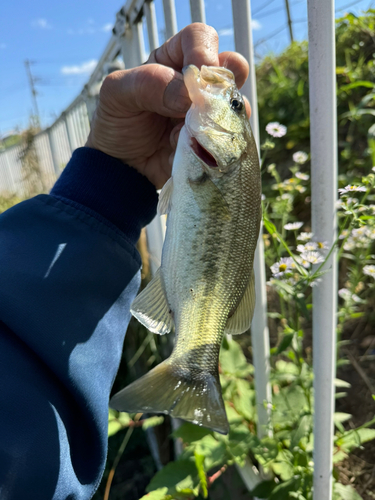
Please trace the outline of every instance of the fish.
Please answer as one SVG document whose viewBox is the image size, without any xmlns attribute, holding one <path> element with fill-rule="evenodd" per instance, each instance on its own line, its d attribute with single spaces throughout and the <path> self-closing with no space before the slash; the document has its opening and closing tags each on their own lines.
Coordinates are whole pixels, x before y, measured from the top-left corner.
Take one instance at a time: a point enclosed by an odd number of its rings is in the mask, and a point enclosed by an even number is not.
<svg viewBox="0 0 375 500">
<path fill-rule="evenodd" d="M 258 153 L 243 99 L 236 85 L 233 73 L 227 68 L 189 65 L 183 69 L 184 81 L 192 103 L 180 133 L 172 168 L 172 174 L 159 195 L 158 214 L 167 214 L 167 226 L 160 267 L 148 285 L 135 299 L 131 306 L 131 313 L 152 332 L 163 335 L 175 329 L 175 343 L 170 357 L 112 397 L 109 406 L 118 411 L 167 414 L 223 434 L 230 432 L 222 395 L 219 376 L 219 354 L 224 334 L 240 334 L 249 329 L 255 306 L 255 294 L 253 266 L 261 219 L 261 179 Z"/>
</svg>

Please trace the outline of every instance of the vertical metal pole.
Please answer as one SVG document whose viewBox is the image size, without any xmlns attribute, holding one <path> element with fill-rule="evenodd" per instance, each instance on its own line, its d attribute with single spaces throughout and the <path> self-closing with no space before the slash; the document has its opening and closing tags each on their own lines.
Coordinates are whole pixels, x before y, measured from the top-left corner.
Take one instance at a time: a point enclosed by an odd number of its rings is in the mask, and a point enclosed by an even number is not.
<svg viewBox="0 0 375 500">
<path fill-rule="evenodd" d="M 271 412 L 264 402 L 270 403 L 272 398 L 271 388 L 269 380 L 270 372 L 269 332 L 267 318 L 267 304 L 263 236 L 262 225 L 254 258 L 254 265 L 256 296 L 256 305 L 251 327 L 253 361 L 255 372 L 255 383 L 258 420 L 257 433 L 259 438 L 272 434 L 270 427 Z M 245 96 L 249 99 L 252 109 L 250 121 L 255 140 L 259 151 L 260 144 L 255 66 L 251 24 L 251 9 L 250 0 L 232 0 L 235 45 L 236 51 L 242 54 L 248 61 L 250 69 L 248 78 L 241 90 Z M 248 460 L 244 467 L 236 467 L 246 486 L 250 491 L 260 479 L 255 473 L 252 463 Z"/>
<path fill-rule="evenodd" d="M 165 22 L 166 38 L 168 39 L 177 33 L 177 21 L 174 0 L 163 0 L 163 6 Z"/>
<path fill-rule="evenodd" d="M 335 54 L 335 21 L 334 0 L 308 0 L 309 66 L 310 110 L 312 208 L 312 231 L 317 239 L 332 245 L 336 238 L 337 224 L 335 209 L 335 202 L 337 198 L 337 136 Z M 322 282 L 313 289 L 313 357 L 314 379 L 314 500 L 330 500 L 332 496 L 332 473 L 334 390 L 337 295 L 337 257 L 334 251 L 325 267 L 329 272 L 322 277 Z"/>
<path fill-rule="evenodd" d="M 144 5 L 144 10 L 147 24 L 147 28 L 149 43 L 150 53 L 158 47 L 159 47 L 159 43 L 157 27 L 157 21 L 154 1 L 146 1 Z"/>
<path fill-rule="evenodd" d="M 57 158 L 56 149 L 53 136 L 52 135 L 52 130 L 50 127 L 47 132 L 47 137 L 51 153 L 53 167 L 56 175 L 56 178 L 58 178 L 61 172 L 60 171 Z"/>
<path fill-rule="evenodd" d="M 73 152 L 73 146 L 71 134 L 67 118 L 65 111 L 62 116 L 63 121 L 65 129 L 67 139 L 70 151 L 69 152 L 69 157 Z"/>
<path fill-rule="evenodd" d="M 263 240 L 261 230 L 255 255 L 254 266 L 256 289 L 256 305 L 251 329 L 252 335 L 253 359 L 255 370 L 255 381 L 258 418 L 258 434 L 260 438 L 269 434 L 270 410 L 263 404 L 271 402 L 272 395 L 269 380 L 270 369 L 269 352 L 269 333 L 267 321 L 267 304 L 265 270 Z M 249 98 L 252 108 L 252 114 L 250 120 L 255 140 L 259 151 L 259 129 L 256 82 L 251 23 L 251 9 L 249 0 L 232 0 L 235 43 L 236 51 L 240 53 L 248 60 L 250 67 L 249 77 L 241 90 Z"/>
<path fill-rule="evenodd" d="M 145 55 L 144 42 L 142 27 L 142 22 L 138 22 L 130 27 L 125 27 L 125 32 L 121 39 L 122 54 L 125 66 L 125 68 L 129 69 L 139 65 L 143 63 L 146 59 Z"/>
<path fill-rule="evenodd" d="M 204 0 L 190 0 L 191 18 L 193 23 L 196 22 L 206 23 Z"/>
</svg>

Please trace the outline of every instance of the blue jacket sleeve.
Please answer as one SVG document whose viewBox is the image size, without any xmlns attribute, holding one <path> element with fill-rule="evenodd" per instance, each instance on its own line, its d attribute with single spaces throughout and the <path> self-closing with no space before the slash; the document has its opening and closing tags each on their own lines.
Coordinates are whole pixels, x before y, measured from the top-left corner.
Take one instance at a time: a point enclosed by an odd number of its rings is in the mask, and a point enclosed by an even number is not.
<svg viewBox="0 0 375 500">
<path fill-rule="evenodd" d="M 105 464 L 107 445 L 107 426 L 109 393 L 120 362 L 123 341 L 130 316 L 129 306 L 138 290 L 140 282 L 140 257 L 135 248 L 141 227 L 150 222 L 155 214 L 157 196 L 154 186 L 133 169 L 98 151 L 82 148 L 76 151 L 50 195 L 41 195 L 15 206 L 0 216 L 0 381 L 0 499 L 5 500 L 81 500 L 91 498 L 99 484 Z"/>
</svg>

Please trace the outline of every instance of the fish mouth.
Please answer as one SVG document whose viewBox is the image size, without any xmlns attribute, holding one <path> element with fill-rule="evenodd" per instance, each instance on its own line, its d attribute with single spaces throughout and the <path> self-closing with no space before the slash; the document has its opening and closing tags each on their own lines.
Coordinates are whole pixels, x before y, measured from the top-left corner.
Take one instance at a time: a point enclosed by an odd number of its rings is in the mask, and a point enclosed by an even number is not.
<svg viewBox="0 0 375 500">
<path fill-rule="evenodd" d="M 216 160 L 212 154 L 201 145 L 195 137 L 191 136 L 190 146 L 194 154 L 209 167 L 212 168 L 218 168 L 218 164 Z"/>
</svg>

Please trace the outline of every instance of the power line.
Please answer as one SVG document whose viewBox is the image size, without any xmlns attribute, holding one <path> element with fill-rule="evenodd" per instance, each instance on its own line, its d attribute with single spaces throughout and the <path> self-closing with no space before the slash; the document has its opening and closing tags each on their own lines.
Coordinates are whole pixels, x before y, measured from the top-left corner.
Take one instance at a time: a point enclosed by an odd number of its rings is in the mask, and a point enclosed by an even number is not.
<svg viewBox="0 0 375 500">
<path fill-rule="evenodd" d="M 265 8 L 267 7 L 275 1 L 276 0 L 270 0 L 270 1 L 262 5 L 259 9 L 253 11 L 252 16 L 255 16 Z"/>
<path fill-rule="evenodd" d="M 285 0 L 285 4 L 287 15 L 288 23 L 290 38 L 291 43 L 292 43 L 294 39 L 293 34 L 292 23 L 290 11 L 289 0 Z"/>
<path fill-rule="evenodd" d="M 31 64 L 29 60 L 25 60 L 25 64 L 26 70 L 28 76 L 32 98 L 34 106 L 35 114 L 35 115 L 39 126 L 40 122 L 40 118 L 38 106 L 36 97 L 37 93 L 35 89 L 35 79 L 32 75 L 30 67 L 30 63 Z"/>
<path fill-rule="evenodd" d="M 254 47 L 256 47 L 263 43 L 267 42 L 267 41 L 280 33 L 288 27 L 285 25 L 284 25 L 268 35 L 262 39 L 257 41 L 254 45 Z"/>
</svg>

